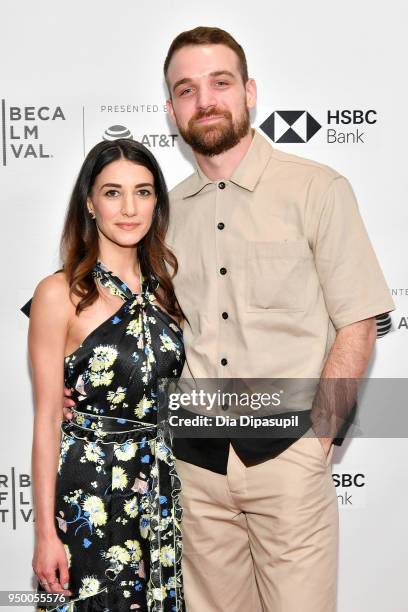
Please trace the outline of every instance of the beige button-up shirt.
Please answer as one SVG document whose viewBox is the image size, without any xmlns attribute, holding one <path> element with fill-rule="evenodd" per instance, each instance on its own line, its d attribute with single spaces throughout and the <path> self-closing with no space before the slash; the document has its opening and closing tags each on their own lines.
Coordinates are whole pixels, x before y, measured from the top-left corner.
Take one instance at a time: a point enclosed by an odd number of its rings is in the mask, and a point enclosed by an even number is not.
<svg viewBox="0 0 408 612">
<path fill-rule="evenodd" d="M 185 329 L 186 362 L 183 376 L 198 378 L 319 378 L 338 328 L 394 309 L 394 305 L 359 213 L 355 197 L 347 180 L 329 167 L 276 150 L 256 130 L 252 144 L 231 178 L 212 182 L 199 169 L 171 191 L 171 219 L 166 241 L 179 261 L 179 270 L 174 280 L 176 294 L 186 318 Z"/>
</svg>

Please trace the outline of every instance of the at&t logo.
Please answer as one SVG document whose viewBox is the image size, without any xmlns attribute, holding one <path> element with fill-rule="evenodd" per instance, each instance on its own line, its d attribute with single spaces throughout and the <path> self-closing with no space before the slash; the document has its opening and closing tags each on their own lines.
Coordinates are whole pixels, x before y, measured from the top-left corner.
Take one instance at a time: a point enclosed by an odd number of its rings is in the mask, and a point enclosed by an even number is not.
<svg viewBox="0 0 408 612">
<path fill-rule="evenodd" d="M 135 139 L 145 146 L 150 148 L 157 147 L 173 148 L 179 135 L 175 134 L 144 134 L 139 137 L 135 137 Z M 125 126 L 121 125 L 113 125 L 106 129 L 102 136 L 103 140 L 113 141 L 120 138 L 133 138 L 132 132 Z"/>
</svg>

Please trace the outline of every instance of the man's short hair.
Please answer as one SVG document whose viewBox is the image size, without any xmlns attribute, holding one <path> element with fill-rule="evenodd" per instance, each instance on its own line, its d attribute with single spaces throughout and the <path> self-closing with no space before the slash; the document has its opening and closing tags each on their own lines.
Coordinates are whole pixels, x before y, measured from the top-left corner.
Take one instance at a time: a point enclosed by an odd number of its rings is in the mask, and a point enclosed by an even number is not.
<svg viewBox="0 0 408 612">
<path fill-rule="evenodd" d="M 226 31 L 216 27 L 205 27 L 201 26 L 190 30 L 182 32 L 173 40 L 169 48 L 164 64 L 164 75 L 170 91 L 169 84 L 167 78 L 167 74 L 170 62 L 175 52 L 186 46 L 195 45 L 199 45 L 222 44 L 228 47 L 237 54 L 239 64 L 239 68 L 244 84 L 248 81 L 248 71 L 246 57 L 243 49 L 233 37 Z"/>
</svg>

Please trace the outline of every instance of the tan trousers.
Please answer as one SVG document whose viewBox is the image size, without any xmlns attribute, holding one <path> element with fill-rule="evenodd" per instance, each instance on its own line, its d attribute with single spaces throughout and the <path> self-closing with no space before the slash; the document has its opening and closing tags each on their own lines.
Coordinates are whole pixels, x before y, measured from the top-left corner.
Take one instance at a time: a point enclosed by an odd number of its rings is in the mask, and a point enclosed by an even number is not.
<svg viewBox="0 0 408 612">
<path fill-rule="evenodd" d="M 338 514 L 337 499 L 331 475 L 331 458 L 333 446 L 327 458 L 318 439 L 303 437 L 277 457 L 252 467 L 246 468 L 230 445 L 227 476 L 220 475 L 183 461 L 177 461 L 177 468 L 182 482 L 183 530 L 183 573 L 187 612 L 335 612 L 338 544 Z"/>
</svg>

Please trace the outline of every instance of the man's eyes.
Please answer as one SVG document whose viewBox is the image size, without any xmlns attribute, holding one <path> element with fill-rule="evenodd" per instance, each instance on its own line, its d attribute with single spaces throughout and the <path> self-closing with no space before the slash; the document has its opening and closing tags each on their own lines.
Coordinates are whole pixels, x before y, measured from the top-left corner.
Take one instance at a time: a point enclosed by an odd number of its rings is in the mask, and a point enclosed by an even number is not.
<svg viewBox="0 0 408 612">
<path fill-rule="evenodd" d="M 223 88 L 228 87 L 230 83 L 228 81 L 224 80 L 218 80 L 214 82 L 214 85 L 218 88 Z M 189 87 L 181 90 L 180 90 L 178 95 L 181 97 L 188 95 L 194 91 L 194 87 Z"/>
</svg>

